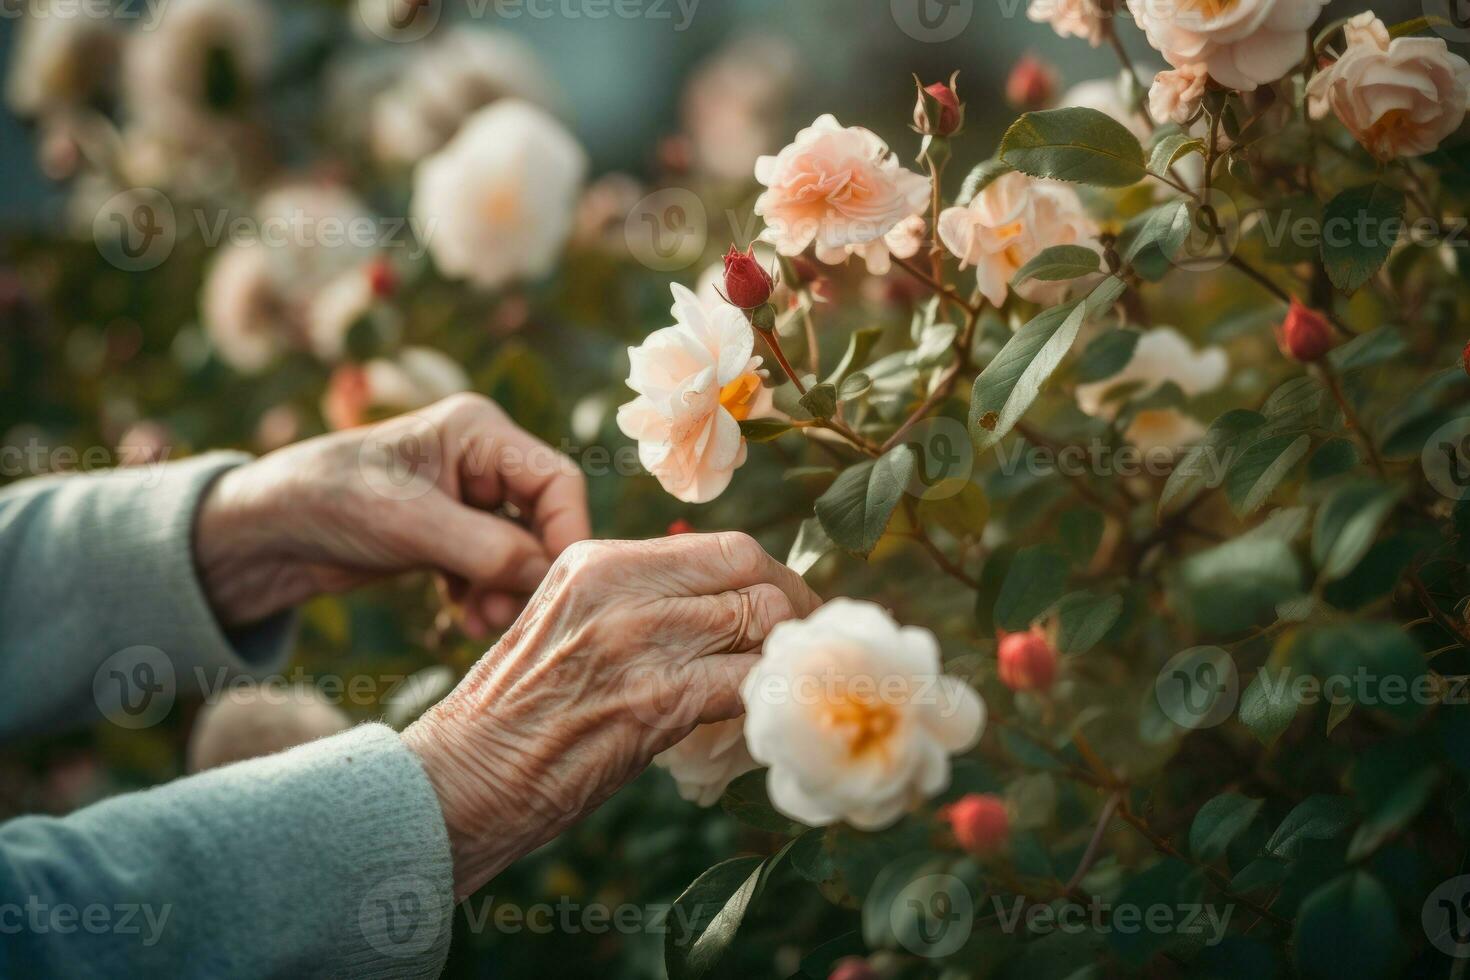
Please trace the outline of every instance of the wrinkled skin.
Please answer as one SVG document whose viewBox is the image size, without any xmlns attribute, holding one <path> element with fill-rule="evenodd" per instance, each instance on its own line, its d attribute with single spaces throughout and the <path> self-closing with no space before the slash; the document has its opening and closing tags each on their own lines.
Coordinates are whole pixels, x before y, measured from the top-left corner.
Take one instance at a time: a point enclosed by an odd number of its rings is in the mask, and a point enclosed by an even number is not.
<svg viewBox="0 0 1470 980">
<path fill-rule="evenodd" d="M 212 488 L 201 507 L 194 541 L 200 576 L 216 614 L 227 628 L 249 624 L 320 593 L 344 591 L 386 576 L 417 568 L 438 571 L 446 598 L 459 608 L 466 631 L 476 637 L 509 626 L 559 554 L 590 534 L 584 477 L 572 462 L 523 431 L 493 402 L 476 395 L 458 395 L 407 416 L 302 442 L 225 473 Z M 492 512 L 514 507 L 520 521 Z"/>
<path fill-rule="evenodd" d="M 562 554 L 518 621 L 451 694 L 404 733 L 405 741 L 420 757 L 440 799 L 454 855 L 456 898 L 467 896 L 513 860 L 555 836 L 640 773 L 655 755 L 683 739 L 697 724 L 737 717 L 742 711 L 738 690 L 768 632 L 781 621 L 809 614 L 820 602 L 797 575 L 768 556 L 748 535 L 731 532 L 708 535 L 686 534 L 648 542 L 582 542 Z"/>
</svg>

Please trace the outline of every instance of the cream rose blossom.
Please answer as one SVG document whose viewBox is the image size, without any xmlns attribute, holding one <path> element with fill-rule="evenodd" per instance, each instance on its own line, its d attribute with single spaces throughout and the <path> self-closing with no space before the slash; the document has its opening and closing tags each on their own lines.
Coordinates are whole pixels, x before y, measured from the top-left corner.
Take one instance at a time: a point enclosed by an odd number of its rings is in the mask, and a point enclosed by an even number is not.
<svg viewBox="0 0 1470 980">
<path fill-rule="evenodd" d="M 581 186 L 588 167 L 587 155 L 569 132 L 545 111 L 519 100 L 502 100 L 474 114 L 443 149 L 420 163 L 415 173 L 412 213 L 436 266 L 448 276 L 466 279 L 484 288 L 496 288 L 518 278 L 535 278 L 549 273 L 570 233 Z"/>
<path fill-rule="evenodd" d="M 1168 120 L 1182 126 L 1188 124 L 1198 111 L 1205 91 L 1208 76 L 1200 65 L 1188 65 L 1181 68 L 1159 72 L 1152 83 L 1148 95 L 1149 111 L 1153 118 L 1160 121 Z"/>
<path fill-rule="evenodd" d="M 1120 404 L 1109 399 L 1110 394 L 1129 388 L 1132 397 L 1143 397 L 1170 383 L 1177 385 L 1186 397 L 1192 397 L 1218 388 L 1227 378 L 1229 363 L 1225 350 L 1213 346 L 1196 351 L 1185 337 L 1171 327 L 1158 327 L 1141 336 L 1128 363 L 1121 372 L 1103 381 L 1077 386 L 1076 393 L 1079 407 L 1090 416 L 1115 418 Z M 1172 407 L 1140 410 L 1134 417 L 1125 435 L 1136 446 L 1145 451 L 1163 450 L 1175 451 L 1196 441 L 1203 435 L 1203 427 L 1192 417 Z"/>
<path fill-rule="evenodd" d="M 742 717 L 716 723 L 701 725 L 675 746 L 654 757 L 654 764 L 667 769 L 676 782 L 681 797 L 700 806 L 710 806 L 717 802 L 731 781 L 737 777 L 758 767 L 746 747 Z"/>
<path fill-rule="evenodd" d="M 798 255 L 815 242 L 818 257 L 829 264 L 843 261 L 849 253 L 878 242 L 904 220 L 921 212 L 930 198 L 929 180 L 902 167 L 890 149 L 876 134 L 860 127 L 842 127 L 832 115 L 823 115 L 777 155 L 760 157 L 755 166 L 756 180 L 767 188 L 758 198 L 754 210 L 768 225 L 761 237 L 784 255 Z"/>
<path fill-rule="evenodd" d="M 764 388 L 760 357 L 752 356 L 755 335 L 741 312 L 728 304 L 703 302 L 684 286 L 673 285 L 675 325 L 655 331 L 640 347 L 629 348 L 631 371 L 627 383 L 639 396 L 618 408 L 618 425 L 625 435 L 638 441 L 640 462 L 672 496 L 690 503 L 708 502 L 722 493 L 748 453 L 738 422 L 770 412 L 770 393 Z"/>
<path fill-rule="evenodd" d="M 939 218 L 939 237 L 944 246 L 961 260 L 962 266 L 974 266 L 980 293 L 995 306 L 1003 305 L 1016 271 L 1047 247 L 1069 243 L 1095 248 L 1097 230 L 1074 190 L 1065 184 L 1035 179 L 1014 171 L 994 180 L 966 206 L 946 209 Z M 1068 284 L 1031 281 L 1017 287 L 1018 294 L 1040 303 L 1060 298 Z"/>
<path fill-rule="evenodd" d="M 158 13 L 155 24 L 134 33 L 124 50 L 123 83 L 125 101 L 130 117 L 148 130 L 174 138 L 199 139 L 214 131 L 214 123 L 239 115 L 264 82 L 271 61 L 272 14 L 268 5 L 258 0 L 172 0 Z"/>
<path fill-rule="evenodd" d="M 762 657 L 742 685 L 747 743 L 754 760 L 769 767 L 768 789 L 773 805 L 785 815 L 816 827 L 844 820 L 862 830 L 878 830 L 948 787 L 951 755 L 973 747 L 983 730 L 985 705 L 975 691 L 957 679 L 943 675 L 938 642 L 928 629 L 899 626 L 880 606 L 867 602 L 836 598 L 806 619 L 779 624 L 767 638 Z"/>
<path fill-rule="evenodd" d="M 1227 88 L 1249 91 L 1282 78 L 1302 61 L 1308 40 L 1307 32 L 1328 0 L 1128 0 L 1128 7 L 1150 43 L 1175 68 L 1200 65 L 1208 75 Z"/>
<path fill-rule="evenodd" d="M 1030 0 L 1027 10 L 1027 18 L 1033 22 L 1049 24 L 1059 36 L 1084 38 L 1093 47 L 1098 47 L 1105 38 L 1104 14 L 1100 6 L 1101 0 Z"/>
<path fill-rule="evenodd" d="M 1312 77 L 1306 91 L 1309 114 L 1317 120 L 1332 112 L 1369 152 L 1381 161 L 1430 153 L 1463 124 L 1470 95 L 1470 63 L 1450 51 L 1442 38 L 1404 37 L 1390 40 L 1386 27 L 1369 13 L 1353 18 L 1346 27 L 1347 47 L 1341 58 Z"/>
</svg>

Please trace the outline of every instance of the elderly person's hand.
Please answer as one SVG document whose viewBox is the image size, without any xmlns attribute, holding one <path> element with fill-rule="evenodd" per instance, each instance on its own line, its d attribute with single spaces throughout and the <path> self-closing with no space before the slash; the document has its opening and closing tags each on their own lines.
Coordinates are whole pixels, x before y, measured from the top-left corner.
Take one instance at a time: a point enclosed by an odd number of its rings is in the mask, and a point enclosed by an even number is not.
<svg viewBox="0 0 1470 980">
<path fill-rule="evenodd" d="M 226 473 L 211 490 L 201 508 L 194 540 L 201 579 L 219 618 L 228 628 L 255 622 L 319 593 L 344 591 L 379 577 L 412 569 L 440 571 L 450 599 L 461 606 L 466 627 L 475 636 L 510 624 L 560 553 L 589 534 L 584 479 L 574 463 L 517 427 L 497 405 L 479 396 L 459 394 L 411 415 L 298 443 Z"/>
<path fill-rule="evenodd" d="M 516 858 L 547 841 L 641 772 L 656 754 L 679 742 L 695 725 L 735 717 L 743 711 L 737 691 L 769 631 L 780 621 L 809 614 L 820 602 L 796 574 L 767 555 L 752 538 L 734 532 L 707 535 L 687 534 L 646 542 L 584 542 L 564 552 L 515 625 L 446 698 L 406 731 L 402 738 L 420 755 L 441 802 L 453 850 L 457 898 L 468 895 Z"/>
</svg>

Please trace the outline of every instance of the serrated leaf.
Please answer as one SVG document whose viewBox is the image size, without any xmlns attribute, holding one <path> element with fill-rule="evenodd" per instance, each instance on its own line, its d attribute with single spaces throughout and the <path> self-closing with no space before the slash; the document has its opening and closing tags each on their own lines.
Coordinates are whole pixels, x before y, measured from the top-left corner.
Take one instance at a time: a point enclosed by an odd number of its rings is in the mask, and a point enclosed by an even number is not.
<svg viewBox="0 0 1470 980">
<path fill-rule="evenodd" d="M 998 159 L 990 159 L 977 164 L 966 177 L 956 200 L 957 206 L 966 206 L 993 181 L 1007 173 L 1012 172 L 1014 168 Z"/>
<path fill-rule="evenodd" d="M 1056 605 L 1059 624 L 1058 651 L 1066 655 L 1078 655 L 1086 653 L 1102 639 L 1118 620 L 1123 608 L 1123 598 L 1117 595 L 1100 597 L 1088 592 L 1066 594 Z"/>
<path fill-rule="evenodd" d="M 861 463 L 844 471 L 815 504 L 817 518 L 832 541 L 845 550 L 863 557 L 871 553 L 887 526 L 913 475 L 916 461 L 912 447 L 905 445 L 894 448 L 878 460 Z"/>
<path fill-rule="evenodd" d="M 686 923 L 684 928 L 667 930 L 665 943 L 665 963 L 669 980 L 700 980 L 715 969 L 732 943 L 756 892 L 763 862 L 760 857 L 737 857 L 718 864 L 701 874 L 675 902 L 669 913 L 671 920 Z"/>
<path fill-rule="evenodd" d="M 1213 422 L 1202 439 L 1188 450 L 1176 465 L 1167 480 L 1158 505 L 1158 515 L 1162 518 L 1192 500 L 1201 490 L 1222 484 L 1243 438 L 1267 423 L 1265 417 L 1249 410 L 1237 409 L 1226 413 Z"/>
<path fill-rule="evenodd" d="M 1311 444 L 1310 436 L 1305 434 L 1294 436 L 1289 433 L 1260 440 L 1243 449 L 1233 462 L 1226 480 L 1226 496 L 1237 515 L 1244 517 L 1252 513 L 1265 503 L 1280 483 L 1305 456 Z"/>
<path fill-rule="evenodd" d="M 1003 630 L 1017 631 L 1026 629 L 1061 597 L 1066 583 L 1068 568 L 1065 558 L 1050 545 L 1036 545 L 1021 550 L 1016 556 L 1009 569 L 996 601 L 994 615 L 996 625 Z"/>
<path fill-rule="evenodd" d="M 1342 835 L 1355 819 L 1352 803 L 1347 797 L 1322 794 L 1315 794 L 1300 803 L 1283 819 L 1267 842 L 1265 849 L 1269 854 L 1289 859 L 1298 855 L 1305 840 L 1329 840 Z"/>
<path fill-rule="evenodd" d="M 1046 310 L 1021 327 L 976 379 L 972 393 L 969 427 L 976 451 L 982 453 L 998 444 L 1014 427 L 1039 394 L 1041 387 L 1054 371 L 1074 342 L 1088 312 L 1082 302 Z"/>
<path fill-rule="evenodd" d="M 997 157 L 1006 164 L 1028 175 L 1105 187 L 1126 187 L 1141 181 L 1146 173 L 1143 151 L 1138 139 L 1123 125 L 1100 111 L 1082 106 L 1025 113 L 1006 131 Z"/>
<path fill-rule="evenodd" d="M 1033 279 L 1047 282 L 1071 280 L 1096 273 L 1100 267 L 1100 258 L 1095 250 L 1077 245 L 1056 245 L 1044 249 L 1018 269 L 1011 281 L 1014 286 Z"/>
<path fill-rule="evenodd" d="M 1200 861 L 1210 862 L 1223 855 L 1233 840 L 1247 829 L 1263 805 L 1263 800 L 1250 799 L 1235 793 L 1226 792 L 1215 797 L 1204 804 L 1196 815 L 1189 833 L 1190 852 Z"/>
<path fill-rule="evenodd" d="M 1293 721 L 1300 707 L 1294 688 L 1294 672 L 1288 667 L 1272 667 L 1268 665 L 1260 669 L 1241 697 L 1239 708 L 1239 720 L 1266 746 L 1273 744 Z"/>
<path fill-rule="evenodd" d="M 1157 248 L 1166 260 L 1172 260 L 1189 236 L 1192 228 L 1192 220 L 1189 202 L 1177 201 L 1161 205 L 1149 211 L 1138 226 L 1123 256 L 1125 262 L 1132 263 L 1146 248 Z"/>
<path fill-rule="evenodd" d="M 1385 183 L 1376 182 L 1341 192 L 1324 207 L 1321 251 L 1324 267 L 1332 284 L 1345 293 L 1355 292 L 1375 274 L 1389 255 L 1402 229 L 1405 196 L 1401 192 Z"/>
<path fill-rule="evenodd" d="M 1172 167 L 1178 160 L 1191 153 L 1204 153 L 1205 145 L 1203 141 L 1182 132 L 1174 132 L 1163 135 L 1155 142 L 1150 151 L 1147 168 L 1150 173 L 1162 176 L 1167 175 Z"/>
</svg>

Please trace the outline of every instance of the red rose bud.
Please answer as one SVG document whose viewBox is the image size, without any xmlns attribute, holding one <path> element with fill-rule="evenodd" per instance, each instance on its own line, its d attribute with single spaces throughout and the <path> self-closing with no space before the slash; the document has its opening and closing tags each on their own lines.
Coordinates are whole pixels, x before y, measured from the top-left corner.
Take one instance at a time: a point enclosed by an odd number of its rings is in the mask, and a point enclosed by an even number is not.
<svg viewBox="0 0 1470 980">
<path fill-rule="evenodd" d="M 948 824 L 956 840 L 965 851 L 980 856 L 994 855 L 1004 849 L 1009 839 L 1009 815 L 1004 801 L 996 795 L 971 793 L 943 808 L 940 815 Z"/>
<path fill-rule="evenodd" d="M 1299 362 L 1310 363 L 1321 360 L 1334 345 L 1331 326 L 1322 315 L 1293 298 L 1286 318 L 1276 329 L 1277 342 L 1283 354 Z"/>
<path fill-rule="evenodd" d="M 1044 109 L 1054 101 L 1058 84 L 1058 75 L 1051 65 L 1034 56 L 1027 54 L 1016 62 L 1008 78 L 1006 86 L 1006 97 L 1009 104 L 1014 108 L 1026 111 Z"/>
<path fill-rule="evenodd" d="M 915 109 L 914 120 L 916 130 L 922 134 L 946 137 L 954 135 L 960 128 L 964 119 L 963 107 L 956 92 L 954 75 L 948 83 L 937 82 L 928 86 L 921 86 Z"/>
<path fill-rule="evenodd" d="M 773 279 L 755 258 L 753 247 L 743 254 L 733 245 L 724 257 L 725 275 L 724 279 L 725 295 L 729 302 L 743 310 L 751 310 L 765 305 L 769 300 L 774 289 Z"/>
<path fill-rule="evenodd" d="M 1051 687 L 1056 677 L 1058 656 L 1042 631 L 1034 627 L 1029 631 L 1003 634 L 1000 639 L 997 652 L 1000 680 L 1014 691 L 1046 690 Z"/>
<path fill-rule="evenodd" d="M 850 956 L 838 961 L 829 975 L 828 980 L 880 980 L 878 972 L 864 959 L 858 956 Z"/>
<path fill-rule="evenodd" d="M 679 518 L 670 523 L 667 528 L 666 535 L 670 536 L 695 532 L 695 528 L 687 519 Z"/>
<path fill-rule="evenodd" d="M 381 299 L 389 298 L 396 293 L 400 283 L 400 279 L 397 269 L 388 261 L 384 259 L 373 261 L 368 267 L 367 275 L 370 288 L 374 297 Z"/>
</svg>

